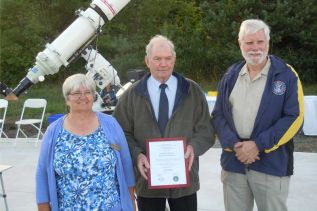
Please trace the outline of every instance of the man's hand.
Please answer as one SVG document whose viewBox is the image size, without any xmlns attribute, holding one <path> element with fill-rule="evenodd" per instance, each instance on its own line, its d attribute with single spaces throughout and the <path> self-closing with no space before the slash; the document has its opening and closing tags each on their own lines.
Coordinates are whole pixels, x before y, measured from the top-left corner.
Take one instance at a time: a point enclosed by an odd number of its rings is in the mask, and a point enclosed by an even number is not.
<svg viewBox="0 0 317 211">
<path fill-rule="evenodd" d="M 250 140 L 249 141 L 239 142 L 235 144 L 234 149 L 236 153 L 236 156 L 238 160 L 245 164 L 250 164 L 260 159 L 258 155 L 259 155 L 259 151 L 254 141 Z"/>
<path fill-rule="evenodd" d="M 192 146 L 191 145 L 187 145 L 187 147 L 185 155 L 185 159 L 188 159 L 188 164 L 189 170 L 190 172 L 194 159 L 194 155 L 195 157 L 194 152 L 194 150 Z"/>
<path fill-rule="evenodd" d="M 140 153 L 138 156 L 137 161 L 137 166 L 140 173 L 146 180 L 148 180 L 147 173 L 147 172 L 150 167 L 150 165 L 148 161 L 146 156 L 144 154 Z"/>
</svg>

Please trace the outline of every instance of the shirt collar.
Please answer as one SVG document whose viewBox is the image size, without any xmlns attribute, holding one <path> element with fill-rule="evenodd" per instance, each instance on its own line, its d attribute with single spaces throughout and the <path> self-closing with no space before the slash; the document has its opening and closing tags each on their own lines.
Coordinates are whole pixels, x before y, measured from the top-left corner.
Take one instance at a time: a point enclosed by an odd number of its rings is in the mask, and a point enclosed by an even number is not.
<svg viewBox="0 0 317 211">
<path fill-rule="evenodd" d="M 262 70 L 261 71 L 261 75 L 267 76 L 271 65 L 271 62 L 269 57 L 266 58 L 268 58 L 266 63 Z M 248 74 L 247 65 L 246 63 L 242 68 L 239 74 L 240 76 L 244 76 L 244 75 Z"/>
<path fill-rule="evenodd" d="M 167 89 L 169 89 L 175 86 L 174 85 L 176 82 L 177 84 L 177 78 L 173 75 L 171 75 L 167 81 L 164 83 L 167 84 Z M 161 82 L 157 80 L 151 75 L 148 80 L 149 80 L 149 81 L 155 88 L 159 90 L 160 89 L 159 87 L 161 83 Z"/>
<path fill-rule="evenodd" d="M 266 75 L 264 76 L 268 75 L 268 74 L 271 64 L 271 63 L 269 56 L 266 64 L 262 70 L 261 73 L 261 75 Z"/>
<path fill-rule="evenodd" d="M 159 87 L 161 83 L 158 81 L 151 75 L 148 80 L 148 81 L 151 85 L 152 86 L 156 88 L 154 89 L 159 89 Z"/>
</svg>

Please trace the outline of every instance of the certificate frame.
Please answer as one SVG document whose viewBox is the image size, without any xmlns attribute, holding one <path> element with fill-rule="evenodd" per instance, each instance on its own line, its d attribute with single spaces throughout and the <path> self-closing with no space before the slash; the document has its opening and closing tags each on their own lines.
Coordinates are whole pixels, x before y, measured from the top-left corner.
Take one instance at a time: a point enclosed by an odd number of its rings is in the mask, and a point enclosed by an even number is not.
<svg viewBox="0 0 317 211">
<path fill-rule="evenodd" d="M 185 159 L 185 155 L 187 144 L 185 137 L 175 137 L 171 138 L 164 138 L 146 139 L 146 152 L 150 167 L 149 171 L 147 172 L 148 180 L 148 188 L 151 189 L 181 188 L 190 186 L 189 179 L 188 160 Z M 174 151 L 169 151 L 169 152 L 163 149 L 174 149 Z M 167 181 L 165 183 L 165 177 L 167 177 Z M 154 152 L 153 150 L 159 150 Z"/>
</svg>

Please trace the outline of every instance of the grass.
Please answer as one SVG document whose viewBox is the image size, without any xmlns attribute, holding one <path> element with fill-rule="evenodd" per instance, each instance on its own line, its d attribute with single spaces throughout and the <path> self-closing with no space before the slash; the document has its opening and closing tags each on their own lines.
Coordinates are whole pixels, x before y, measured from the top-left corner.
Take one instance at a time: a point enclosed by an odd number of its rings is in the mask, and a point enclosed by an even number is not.
<svg viewBox="0 0 317 211">
<path fill-rule="evenodd" d="M 317 95 L 317 85 L 316 83 L 314 84 L 303 84 L 303 90 L 305 95 Z"/>
<path fill-rule="evenodd" d="M 47 122 L 47 119 L 50 115 L 60 113 L 67 113 L 66 108 L 63 96 L 62 95 L 62 82 L 58 82 L 54 84 L 49 84 L 39 83 L 34 85 L 28 89 L 27 93 L 21 94 L 17 101 L 9 101 L 9 104 L 7 112 L 6 120 L 11 122 L 18 120 L 24 103 L 25 99 L 30 98 L 45 98 L 48 102 L 46 110 L 44 122 Z M 317 84 L 304 84 L 304 95 L 317 95 Z M 215 91 L 217 86 L 217 82 L 202 82 L 200 84 L 205 91 Z M 31 116 L 33 115 L 31 111 Z"/>
<path fill-rule="evenodd" d="M 27 92 L 20 95 L 17 101 L 9 101 L 9 103 L 6 118 L 7 121 L 15 121 L 19 119 L 21 111 L 22 111 L 24 101 L 29 98 L 43 98 L 47 100 L 47 105 L 45 115 L 45 120 L 43 121 L 47 121 L 47 119 L 50 115 L 58 113 L 66 113 L 66 108 L 62 94 L 62 90 L 61 86 L 63 86 L 59 83 L 53 84 L 42 84 L 38 83 L 40 84 L 36 84 L 29 88 Z M 35 117 L 37 112 L 36 111 L 30 112 L 25 114 L 27 115 Z"/>
</svg>

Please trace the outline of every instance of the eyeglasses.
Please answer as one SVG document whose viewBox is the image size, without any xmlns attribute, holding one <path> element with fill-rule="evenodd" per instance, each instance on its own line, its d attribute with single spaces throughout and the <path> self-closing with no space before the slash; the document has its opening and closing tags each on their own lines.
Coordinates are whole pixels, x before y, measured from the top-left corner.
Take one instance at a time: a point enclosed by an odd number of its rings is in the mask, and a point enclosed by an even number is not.
<svg viewBox="0 0 317 211">
<path fill-rule="evenodd" d="M 77 99 L 78 99 L 82 97 L 83 96 L 88 97 L 92 96 L 92 92 L 90 91 L 87 91 L 83 92 L 75 92 L 68 94 Z"/>
</svg>

